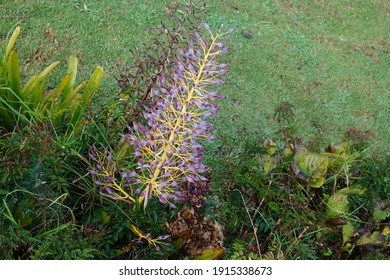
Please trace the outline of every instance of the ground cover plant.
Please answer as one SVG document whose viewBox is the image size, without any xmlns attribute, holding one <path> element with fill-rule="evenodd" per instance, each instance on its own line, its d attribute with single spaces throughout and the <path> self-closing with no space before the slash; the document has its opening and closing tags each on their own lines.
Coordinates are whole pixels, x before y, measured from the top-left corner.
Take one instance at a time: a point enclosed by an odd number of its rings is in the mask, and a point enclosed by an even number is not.
<svg viewBox="0 0 390 280">
<path fill-rule="evenodd" d="M 187 1 L 163 3 L 159 1 L 0 1 L 0 111 L 0 259 L 381 259 L 388 259 L 390 250 L 389 129 L 389 25 L 387 1 L 239 1 Z"/>
</svg>

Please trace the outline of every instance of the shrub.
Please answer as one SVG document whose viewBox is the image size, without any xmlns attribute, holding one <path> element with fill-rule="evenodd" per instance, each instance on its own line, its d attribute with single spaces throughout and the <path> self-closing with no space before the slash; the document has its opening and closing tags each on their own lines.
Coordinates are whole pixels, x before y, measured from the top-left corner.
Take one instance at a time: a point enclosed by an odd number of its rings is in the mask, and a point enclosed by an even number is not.
<svg viewBox="0 0 390 280">
<path fill-rule="evenodd" d="M 47 88 L 46 83 L 46 79 L 48 75 L 59 62 L 55 62 L 38 74 L 33 76 L 22 86 L 20 75 L 18 56 L 16 50 L 13 49 L 20 32 L 20 27 L 17 27 L 10 38 L 5 44 L 0 53 L 0 124 L 8 131 L 13 131 L 20 121 L 29 123 L 34 119 L 44 122 L 49 121 L 57 128 L 64 126 L 68 131 L 67 133 L 71 135 L 77 132 L 82 124 L 82 117 L 92 100 L 92 98 L 99 86 L 103 71 L 101 67 L 96 67 L 90 79 L 83 82 L 77 86 L 75 85 L 77 70 L 77 59 L 70 55 L 67 74 L 55 88 Z M 82 94 L 78 93 L 83 90 Z"/>
</svg>

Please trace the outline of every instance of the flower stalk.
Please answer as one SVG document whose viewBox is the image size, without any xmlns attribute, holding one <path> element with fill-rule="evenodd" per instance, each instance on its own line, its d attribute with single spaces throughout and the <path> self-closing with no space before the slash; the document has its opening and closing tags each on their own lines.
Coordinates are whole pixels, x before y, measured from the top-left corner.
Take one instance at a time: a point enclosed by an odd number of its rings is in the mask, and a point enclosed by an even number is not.
<svg viewBox="0 0 390 280">
<path fill-rule="evenodd" d="M 174 77 L 168 81 L 164 76 L 160 77 L 153 91 L 155 103 L 153 107 L 147 107 L 144 115 L 145 123 L 141 124 L 136 122 L 128 126 L 130 133 L 122 135 L 123 139 L 127 141 L 133 148 L 138 168 L 125 172 L 121 172 L 121 176 L 125 180 L 130 192 L 138 196 L 138 202 L 143 204 L 145 210 L 151 197 L 158 197 L 160 202 L 175 207 L 174 202 L 182 202 L 194 196 L 200 196 L 209 190 L 206 178 L 203 174 L 210 168 L 202 163 L 204 147 L 198 142 L 202 140 L 210 141 L 216 138 L 209 134 L 214 126 L 205 120 L 218 112 L 217 106 L 209 101 L 223 98 L 217 91 L 209 91 L 209 86 L 225 83 L 220 77 L 227 73 L 226 64 L 222 64 L 217 61 L 218 56 L 229 51 L 224 45 L 223 36 L 233 30 L 223 33 L 219 31 L 214 35 L 210 30 L 207 24 L 204 24 L 211 37 L 210 43 L 203 40 L 197 32 L 190 42 L 187 50 L 179 49 L 175 62 Z M 105 187 L 106 192 L 117 192 L 120 199 L 127 199 L 132 203 L 136 202 L 133 196 L 126 197 L 123 192 L 128 192 L 123 189 L 119 190 L 117 185 Z M 183 188 L 183 184 L 188 184 L 192 186 L 189 191 Z"/>
</svg>

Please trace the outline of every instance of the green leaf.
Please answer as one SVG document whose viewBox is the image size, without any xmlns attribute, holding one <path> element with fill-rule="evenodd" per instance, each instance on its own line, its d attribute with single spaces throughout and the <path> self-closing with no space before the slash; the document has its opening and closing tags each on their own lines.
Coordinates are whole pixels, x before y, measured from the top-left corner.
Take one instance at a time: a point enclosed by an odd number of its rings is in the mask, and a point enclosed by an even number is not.
<svg viewBox="0 0 390 280">
<path fill-rule="evenodd" d="M 38 73 L 38 79 L 32 92 L 31 99 L 30 97 L 30 102 L 32 105 L 31 109 L 32 108 L 36 108 L 40 102 L 42 98 L 45 85 L 45 82 L 46 78 L 51 71 L 59 64 L 59 61 L 56 61 L 43 70 L 39 75 Z"/>
<path fill-rule="evenodd" d="M 16 123 L 16 119 L 22 119 L 25 121 L 29 122 L 29 121 L 21 112 L 17 110 L 10 104 L 8 100 L 6 100 L 0 96 L 0 107 L 0 115 L 3 121 L 3 123 L 5 127 L 8 131 L 12 131 L 13 130 Z M 13 94 L 14 94 L 12 90 L 10 88 L 9 91 Z"/>
<path fill-rule="evenodd" d="M 48 75 L 60 62 L 61 61 L 57 61 L 53 63 L 47 67 L 40 73 L 38 74 L 39 78 L 39 80 L 41 80 L 45 79 Z"/>
<path fill-rule="evenodd" d="M 348 221 L 346 225 L 342 226 L 343 241 L 344 245 L 350 239 L 353 234 L 355 230 L 351 222 Z"/>
<path fill-rule="evenodd" d="M 27 101 L 30 108 L 30 109 L 34 111 L 38 106 L 43 96 L 44 89 L 45 83 L 46 78 L 42 78 L 44 79 L 38 81 L 38 82 L 35 86 L 28 101 Z"/>
<path fill-rule="evenodd" d="M 59 99 L 64 89 L 70 78 L 70 74 L 68 74 L 64 76 L 64 77 L 54 90 L 48 91 L 45 97 L 42 101 L 40 107 L 42 112 L 45 113 L 48 109 L 49 111 L 53 109 L 54 104 L 59 104 L 60 100 Z"/>
<path fill-rule="evenodd" d="M 322 253 L 324 256 L 329 257 L 333 255 L 333 251 L 329 248 L 328 248 L 325 250 L 327 251 L 323 250 Z"/>
<path fill-rule="evenodd" d="M 265 154 L 260 157 L 260 169 L 266 174 L 270 173 L 272 170 L 276 168 L 278 164 L 277 159 L 273 157 L 269 154 Z"/>
<path fill-rule="evenodd" d="M 66 93 L 65 90 L 61 99 L 61 103 L 58 105 L 63 109 L 69 109 L 76 98 L 79 99 L 78 94 L 79 91 L 84 87 L 87 82 L 88 81 L 84 81 L 80 84 L 69 93 L 70 92 Z M 71 118 L 71 114 L 69 114 L 68 117 Z M 79 102 L 78 100 L 77 102 Z"/>
<path fill-rule="evenodd" d="M 325 177 L 320 177 L 322 178 L 313 178 L 311 179 L 309 184 L 307 185 L 314 188 L 319 188 L 323 185 L 325 181 Z"/>
<path fill-rule="evenodd" d="M 103 68 L 99 67 L 96 67 L 87 84 L 83 92 L 82 97 L 82 101 L 83 99 L 84 106 L 88 106 L 92 100 L 93 95 L 96 93 L 99 87 L 103 74 Z"/>
<path fill-rule="evenodd" d="M 359 185 L 352 185 L 352 186 L 344 188 L 339 190 L 338 193 L 348 195 L 363 195 L 365 193 L 366 189 Z"/>
<path fill-rule="evenodd" d="M 274 201 L 272 201 L 268 203 L 269 208 L 274 211 L 277 212 L 279 212 L 280 208 L 278 204 Z"/>
<path fill-rule="evenodd" d="M 13 120 L 9 114 L 8 110 L 2 105 L 0 103 L 0 118 L 2 122 L 3 125 L 7 131 L 12 131 L 14 128 L 15 124 L 13 121 Z M 0 97 L 0 102 L 5 102 L 5 100 Z"/>
<path fill-rule="evenodd" d="M 43 70 L 42 72 L 37 75 L 32 76 L 23 88 L 21 94 L 23 101 L 25 101 L 31 107 L 29 108 L 35 109 L 41 101 L 44 89 L 45 81 L 45 80 L 47 76 L 59 63 L 59 61 L 56 61 Z"/>
<path fill-rule="evenodd" d="M 263 142 L 263 147 L 266 148 L 268 154 L 272 155 L 277 152 L 277 147 L 275 143 L 271 140 L 268 139 Z"/>
<path fill-rule="evenodd" d="M 103 224 L 107 224 L 110 220 L 111 216 L 110 218 L 110 214 L 109 216 L 106 211 L 103 210 L 101 213 L 102 218 L 103 222 Z"/>
<path fill-rule="evenodd" d="M 68 67 L 67 74 L 71 75 L 70 76 L 70 78 L 67 83 L 64 89 L 63 100 L 67 100 L 70 96 L 69 97 L 70 94 L 73 90 L 75 83 L 76 79 L 78 62 L 76 57 L 72 56 L 70 56 L 68 62 Z"/>
<path fill-rule="evenodd" d="M 327 205 L 328 205 L 327 209 L 326 218 L 329 219 L 333 219 L 344 215 L 348 210 L 348 196 L 344 194 L 336 193 L 330 197 L 328 202 Z"/>
<path fill-rule="evenodd" d="M 309 153 L 306 149 L 302 148 L 301 149 L 295 157 L 295 160 L 297 164 L 301 170 L 303 172 L 307 175 L 312 177 L 319 178 L 325 175 L 327 171 L 328 165 L 327 157 L 319 154 L 313 153 Z"/>
<path fill-rule="evenodd" d="M 305 164 L 309 171 L 308 175 L 314 178 L 323 178 L 326 174 L 328 167 L 328 161 L 327 157 L 322 155 L 311 153 L 306 158 Z"/>
<path fill-rule="evenodd" d="M 326 174 L 329 167 L 329 160 L 327 156 L 323 154 L 312 153 L 302 146 L 295 156 L 294 159 L 298 167 L 300 172 L 294 172 L 297 173 L 303 172 L 302 173 L 310 178 L 309 186 L 317 188 L 321 187 L 324 183 Z"/>
<path fill-rule="evenodd" d="M 30 78 L 27 82 L 22 89 L 21 94 L 23 100 L 26 101 L 31 94 L 34 88 L 39 80 L 39 79 L 38 75 L 34 75 L 30 77 Z"/>
<path fill-rule="evenodd" d="M 17 96 L 20 96 L 21 86 L 20 77 L 20 73 L 17 52 L 13 50 L 10 54 L 9 59 L 7 63 L 8 81 L 8 85 L 13 91 Z M 15 98 L 11 98 L 11 100 L 17 101 L 17 99 Z M 16 109 L 20 107 L 18 106 L 14 106 Z"/>
<path fill-rule="evenodd" d="M 37 236 L 42 237 L 46 237 L 57 234 L 58 232 L 62 231 L 68 227 L 72 225 L 72 222 L 68 222 L 68 223 L 63 224 L 57 227 L 42 233 Z"/>
<path fill-rule="evenodd" d="M 373 218 L 376 224 L 377 224 L 386 219 L 388 215 L 388 212 L 386 211 L 382 211 L 384 210 L 376 209 L 378 210 L 374 210 L 373 214 Z"/>
<path fill-rule="evenodd" d="M 349 155 L 349 142 L 344 142 L 339 145 L 336 146 L 332 144 L 330 144 L 326 150 L 330 153 L 340 156 L 344 158 L 347 158 Z"/>
<path fill-rule="evenodd" d="M 69 114 L 71 118 L 70 122 L 68 123 L 70 124 L 76 129 L 78 125 L 82 119 L 82 106 L 79 101 L 74 101 L 76 102 L 72 102 L 72 105 L 69 111 L 70 112 Z"/>
<path fill-rule="evenodd" d="M 3 215 L 9 219 L 18 229 L 19 227 L 19 225 L 15 219 L 6 202 L 5 199 L 2 199 L 3 203 L 4 206 L 6 211 L 3 212 Z"/>
</svg>

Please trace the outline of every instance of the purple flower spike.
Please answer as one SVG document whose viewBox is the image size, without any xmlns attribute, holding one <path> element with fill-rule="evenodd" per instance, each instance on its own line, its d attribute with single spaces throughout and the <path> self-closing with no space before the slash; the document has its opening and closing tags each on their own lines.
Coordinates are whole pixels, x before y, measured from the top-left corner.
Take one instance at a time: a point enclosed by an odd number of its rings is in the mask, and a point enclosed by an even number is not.
<svg viewBox="0 0 390 280">
<path fill-rule="evenodd" d="M 210 134 L 214 126 L 204 120 L 216 115 L 219 108 L 211 102 L 224 98 L 219 92 L 207 90 L 210 85 L 218 85 L 226 83 L 221 77 L 227 73 L 227 64 L 219 64 L 217 57 L 230 49 L 225 46 L 226 41 L 221 37 L 225 34 L 233 32 L 233 28 L 224 33 L 218 30 L 217 34 L 211 34 L 212 41 L 205 40 L 198 32 L 189 42 L 188 49 L 178 50 L 174 64 L 173 77 L 158 77 L 151 92 L 155 95 L 154 102 L 150 107 L 146 107 L 143 116 L 146 121 L 127 125 L 129 134 L 122 135 L 123 139 L 132 146 L 135 165 L 135 170 L 119 170 L 114 163 L 115 159 L 107 150 L 105 157 L 106 163 L 101 163 L 96 147 L 91 154 L 91 159 L 95 161 L 95 167 L 99 172 L 90 172 L 96 179 L 95 183 L 116 195 L 123 197 L 128 193 L 138 197 L 143 203 L 145 208 L 152 197 L 158 198 L 161 203 L 168 205 L 172 208 L 176 208 L 175 203 L 182 203 L 186 200 L 191 202 L 200 203 L 205 200 L 204 195 L 210 190 L 207 177 L 203 174 L 211 168 L 202 164 L 204 148 L 198 141 L 213 141 L 216 137 Z M 205 29 L 211 33 L 209 24 L 204 23 Z"/>
</svg>

